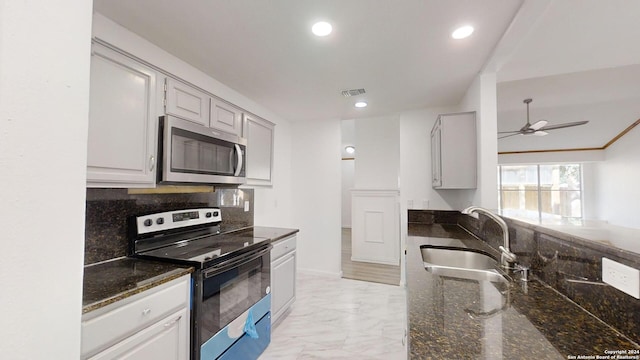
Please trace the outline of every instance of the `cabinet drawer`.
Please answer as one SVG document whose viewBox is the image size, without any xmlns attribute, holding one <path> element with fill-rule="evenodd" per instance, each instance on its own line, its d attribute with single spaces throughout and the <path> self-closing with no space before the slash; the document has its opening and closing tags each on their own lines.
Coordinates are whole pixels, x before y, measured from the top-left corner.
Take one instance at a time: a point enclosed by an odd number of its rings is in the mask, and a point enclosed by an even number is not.
<svg viewBox="0 0 640 360">
<path fill-rule="evenodd" d="M 99 314 L 89 313 L 83 316 L 82 329 L 81 353 L 85 357 L 114 344 L 141 329 L 161 319 L 181 307 L 188 307 L 190 276 L 185 276 L 165 284 L 138 294 L 131 298 L 120 301 L 95 311 Z"/>
<path fill-rule="evenodd" d="M 272 244 L 273 248 L 271 251 L 271 260 L 272 262 L 276 260 L 287 253 L 296 249 L 296 237 L 292 236 L 278 241 Z"/>
</svg>

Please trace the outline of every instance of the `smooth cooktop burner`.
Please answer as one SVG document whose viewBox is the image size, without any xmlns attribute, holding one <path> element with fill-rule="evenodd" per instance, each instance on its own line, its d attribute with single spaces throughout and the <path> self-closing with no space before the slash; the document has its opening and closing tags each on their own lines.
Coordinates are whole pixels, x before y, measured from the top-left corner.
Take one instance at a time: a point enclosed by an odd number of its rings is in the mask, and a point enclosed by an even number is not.
<svg viewBox="0 0 640 360">
<path fill-rule="evenodd" d="M 251 231 L 241 231 L 243 232 L 216 235 L 212 235 L 173 244 L 157 249 L 140 253 L 141 255 L 169 259 L 202 263 L 217 259 L 251 246 L 268 240 L 267 238 L 253 237 Z"/>
</svg>

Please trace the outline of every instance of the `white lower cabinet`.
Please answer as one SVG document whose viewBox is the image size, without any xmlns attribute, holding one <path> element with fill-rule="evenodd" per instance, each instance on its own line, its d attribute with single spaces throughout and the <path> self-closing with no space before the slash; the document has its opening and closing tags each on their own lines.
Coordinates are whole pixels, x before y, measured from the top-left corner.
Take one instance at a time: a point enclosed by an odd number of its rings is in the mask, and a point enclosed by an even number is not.
<svg viewBox="0 0 640 360">
<path fill-rule="evenodd" d="M 272 312 L 272 323 L 275 323 L 287 310 L 292 305 L 295 300 L 296 276 L 296 237 L 292 236 L 276 242 L 271 252 L 271 283 L 272 305 L 271 314 Z"/>
<path fill-rule="evenodd" d="M 190 275 L 182 277 L 83 315 L 82 320 L 82 338 L 81 347 L 82 359 L 124 359 L 185 360 L 189 359 L 190 315 L 189 307 L 190 289 Z"/>
<path fill-rule="evenodd" d="M 184 349 L 189 344 L 183 335 L 188 332 L 188 313 L 186 307 L 160 321 L 90 358 L 95 360 L 118 359 L 135 359 L 144 360 L 149 359 L 188 360 L 188 352 L 185 353 Z"/>
</svg>

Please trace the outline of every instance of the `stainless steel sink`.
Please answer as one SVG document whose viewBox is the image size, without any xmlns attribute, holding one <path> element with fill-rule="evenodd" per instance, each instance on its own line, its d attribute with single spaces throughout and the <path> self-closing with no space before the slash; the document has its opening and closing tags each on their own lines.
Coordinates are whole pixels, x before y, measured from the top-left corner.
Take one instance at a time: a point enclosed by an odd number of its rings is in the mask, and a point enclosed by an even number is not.
<svg viewBox="0 0 640 360">
<path fill-rule="evenodd" d="M 473 280 L 484 280 L 494 282 L 503 282 L 508 283 L 509 281 L 503 272 L 499 268 L 499 262 L 489 254 L 479 250 L 455 247 L 430 245 L 423 245 L 420 247 L 425 269 L 430 272 L 436 275 Z"/>
</svg>

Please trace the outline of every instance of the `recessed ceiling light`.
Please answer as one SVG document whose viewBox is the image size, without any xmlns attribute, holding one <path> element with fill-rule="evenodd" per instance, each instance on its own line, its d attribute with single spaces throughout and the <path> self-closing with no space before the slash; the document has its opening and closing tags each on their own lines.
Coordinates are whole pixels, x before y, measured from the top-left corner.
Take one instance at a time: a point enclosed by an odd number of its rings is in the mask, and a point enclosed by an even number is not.
<svg viewBox="0 0 640 360">
<path fill-rule="evenodd" d="M 469 36 L 473 33 L 474 29 L 472 26 L 464 26 L 455 30 L 452 34 L 452 38 L 457 39 L 461 39 L 465 38 Z"/>
<path fill-rule="evenodd" d="M 353 154 L 355 151 L 355 147 L 353 146 L 346 146 L 345 149 L 346 152 L 350 154 Z"/>
<path fill-rule="evenodd" d="M 322 21 L 315 23 L 312 27 L 312 32 L 317 36 L 325 36 L 329 35 L 332 31 L 332 25 L 327 22 Z"/>
<path fill-rule="evenodd" d="M 368 105 L 367 103 L 363 101 L 360 101 L 355 103 L 355 107 L 359 108 L 363 108 L 367 106 Z"/>
</svg>

